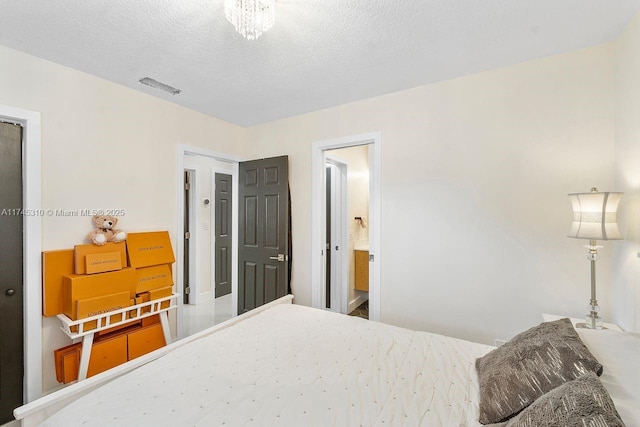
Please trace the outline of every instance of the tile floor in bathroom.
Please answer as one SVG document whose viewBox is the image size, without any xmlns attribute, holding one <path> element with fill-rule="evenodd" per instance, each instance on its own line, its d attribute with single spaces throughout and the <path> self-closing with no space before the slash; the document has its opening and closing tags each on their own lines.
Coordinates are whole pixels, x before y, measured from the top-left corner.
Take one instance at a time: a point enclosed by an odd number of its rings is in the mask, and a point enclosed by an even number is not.
<svg viewBox="0 0 640 427">
<path fill-rule="evenodd" d="M 355 309 L 350 313 L 348 314 L 351 316 L 355 316 L 360 317 L 365 319 L 369 319 L 369 315 L 368 300 L 367 300 Z"/>
</svg>

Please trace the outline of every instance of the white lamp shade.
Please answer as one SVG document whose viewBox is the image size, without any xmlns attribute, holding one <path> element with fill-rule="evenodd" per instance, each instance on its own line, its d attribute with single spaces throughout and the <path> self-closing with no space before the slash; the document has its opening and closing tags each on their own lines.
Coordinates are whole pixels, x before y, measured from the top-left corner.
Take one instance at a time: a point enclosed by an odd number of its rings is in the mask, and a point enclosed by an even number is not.
<svg viewBox="0 0 640 427">
<path fill-rule="evenodd" d="M 617 222 L 617 212 L 618 206 L 623 194 L 618 192 L 591 192 L 587 193 L 577 193 L 569 194 L 573 209 L 573 220 L 570 232 L 568 236 L 574 238 L 594 240 L 617 240 L 622 239 Z"/>
</svg>

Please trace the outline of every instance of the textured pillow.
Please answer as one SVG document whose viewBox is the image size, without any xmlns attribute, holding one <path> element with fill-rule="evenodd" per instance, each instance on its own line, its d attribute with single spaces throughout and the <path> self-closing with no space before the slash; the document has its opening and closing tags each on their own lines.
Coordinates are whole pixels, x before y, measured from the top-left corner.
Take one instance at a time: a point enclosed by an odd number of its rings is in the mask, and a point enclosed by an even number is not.
<svg viewBox="0 0 640 427">
<path fill-rule="evenodd" d="M 569 319 L 565 318 L 556 321 L 543 323 L 520 334 L 476 361 L 480 390 L 480 414 L 479 421 L 483 424 L 495 423 L 507 420 L 528 406 L 545 393 L 567 382 L 575 379 L 589 372 L 602 373 L 602 366 L 583 344 Z"/>
<path fill-rule="evenodd" d="M 564 384 L 541 397 L 515 417 L 508 422 L 506 427 L 555 427 L 559 426 L 568 427 L 600 426 L 615 427 L 625 427 L 608 392 L 594 373 L 589 373 L 577 379 Z"/>
</svg>

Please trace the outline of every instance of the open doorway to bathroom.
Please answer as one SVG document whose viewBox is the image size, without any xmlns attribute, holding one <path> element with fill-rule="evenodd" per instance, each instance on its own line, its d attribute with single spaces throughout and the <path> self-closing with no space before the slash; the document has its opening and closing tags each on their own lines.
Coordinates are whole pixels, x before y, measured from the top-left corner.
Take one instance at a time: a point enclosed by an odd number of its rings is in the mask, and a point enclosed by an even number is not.
<svg viewBox="0 0 640 427">
<path fill-rule="evenodd" d="M 368 236 L 368 274 L 368 316 L 369 320 L 380 321 L 381 312 L 381 271 L 380 267 L 381 261 L 381 172 L 382 150 L 382 136 L 379 131 L 370 133 L 347 136 L 329 140 L 319 141 L 312 144 L 312 206 L 311 213 L 312 235 L 311 265 L 312 307 L 326 309 L 326 246 L 327 242 L 325 222 L 326 210 L 326 173 L 327 153 L 331 158 L 331 151 L 350 147 L 367 146 L 368 152 L 368 175 L 369 185 L 368 189 L 369 205 L 366 221 Z M 348 313 L 348 297 L 338 305 L 339 313 Z M 349 261 L 345 257 L 349 251 L 342 251 L 344 266 Z M 343 248 L 349 244 L 347 235 L 343 244 Z M 350 221 L 357 221 L 354 217 L 362 215 L 353 215 Z M 345 292 L 340 295 L 347 295 L 345 285 Z M 354 232 L 354 241 L 356 237 Z"/>
<path fill-rule="evenodd" d="M 330 310 L 369 319 L 368 303 L 369 297 L 369 238 L 368 227 L 369 205 L 369 145 L 361 145 L 339 149 L 327 150 L 325 160 L 325 234 L 326 242 L 325 273 L 325 308 Z"/>
</svg>

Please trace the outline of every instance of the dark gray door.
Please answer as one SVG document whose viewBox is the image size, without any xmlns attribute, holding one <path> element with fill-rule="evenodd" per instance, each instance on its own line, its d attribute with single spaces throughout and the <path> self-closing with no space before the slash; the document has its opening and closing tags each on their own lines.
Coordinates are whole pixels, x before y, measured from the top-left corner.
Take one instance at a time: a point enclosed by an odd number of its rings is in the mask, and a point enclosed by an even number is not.
<svg viewBox="0 0 640 427">
<path fill-rule="evenodd" d="M 231 293 L 231 271 L 232 237 L 232 175 L 216 173 L 215 176 L 215 298 L 223 296 Z"/>
<path fill-rule="evenodd" d="M 12 410 L 23 404 L 23 222 L 22 201 L 23 197 L 22 180 L 22 128 L 17 125 L 0 122 L 0 237 L 0 318 L 0 425 L 13 419 Z"/>
<path fill-rule="evenodd" d="M 184 197 L 184 229 L 185 233 L 184 237 L 183 254 L 183 304 L 189 304 L 190 282 L 190 271 L 191 267 L 190 256 L 190 224 L 192 196 L 191 187 L 193 179 L 193 171 L 185 170 L 184 173 L 184 186 L 185 190 Z"/>
<path fill-rule="evenodd" d="M 238 315 L 286 295 L 288 286 L 288 210 L 289 206 L 288 193 L 288 156 L 271 158 L 239 163 L 239 203 L 238 300 Z"/>
</svg>

